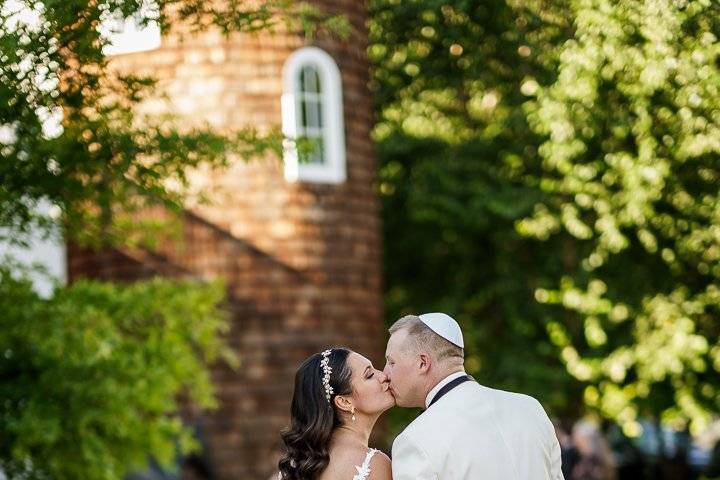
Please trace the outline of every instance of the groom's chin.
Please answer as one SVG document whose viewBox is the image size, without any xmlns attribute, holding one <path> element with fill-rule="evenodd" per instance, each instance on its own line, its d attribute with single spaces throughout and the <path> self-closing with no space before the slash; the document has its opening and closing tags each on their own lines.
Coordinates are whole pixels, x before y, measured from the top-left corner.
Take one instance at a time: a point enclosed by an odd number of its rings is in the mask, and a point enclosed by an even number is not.
<svg viewBox="0 0 720 480">
<path fill-rule="evenodd" d="M 403 401 L 402 399 L 395 398 L 395 406 L 403 408 L 416 408 L 419 406 L 414 404 L 410 402 Z"/>
<path fill-rule="evenodd" d="M 385 411 L 389 410 L 397 406 L 397 404 L 393 397 L 393 401 L 388 403 L 387 408 L 386 406 Z"/>
<path fill-rule="evenodd" d="M 406 407 L 406 406 L 402 400 L 397 398 L 398 397 L 394 397 L 395 399 L 395 406 L 398 407 Z"/>
</svg>

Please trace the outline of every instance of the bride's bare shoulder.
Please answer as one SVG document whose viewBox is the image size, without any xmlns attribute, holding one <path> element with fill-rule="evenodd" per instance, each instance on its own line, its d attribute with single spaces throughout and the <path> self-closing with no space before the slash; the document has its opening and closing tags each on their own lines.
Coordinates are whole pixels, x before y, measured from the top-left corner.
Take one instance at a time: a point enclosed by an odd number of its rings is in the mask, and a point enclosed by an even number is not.
<svg viewBox="0 0 720 480">
<path fill-rule="evenodd" d="M 391 460 L 386 454 L 381 451 L 377 451 L 370 462 L 370 474 L 367 480 L 392 480 L 391 464 Z"/>
</svg>

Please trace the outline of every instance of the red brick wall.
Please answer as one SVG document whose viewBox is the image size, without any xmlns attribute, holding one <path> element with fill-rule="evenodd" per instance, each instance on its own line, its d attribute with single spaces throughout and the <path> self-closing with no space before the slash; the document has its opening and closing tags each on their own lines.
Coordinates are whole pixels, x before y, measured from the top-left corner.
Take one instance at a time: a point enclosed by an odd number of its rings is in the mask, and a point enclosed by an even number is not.
<svg viewBox="0 0 720 480">
<path fill-rule="evenodd" d="M 325 3 L 328 9 L 347 15 L 356 30 L 348 41 L 322 39 L 315 43 L 334 57 L 342 73 L 348 178 L 345 184 L 329 185 L 285 182 L 279 159 L 234 164 L 227 172 L 195 175 L 212 187 L 216 204 L 207 207 L 187 209 L 183 222 L 182 242 L 163 246 L 154 252 L 134 251 L 95 253 L 69 247 L 69 278 L 84 276 L 127 279 L 144 278 L 154 274 L 226 279 L 233 326 L 228 338 L 243 362 L 236 372 L 219 365 L 214 372 L 221 407 L 204 418 L 212 465 L 221 479 L 268 479 L 278 460 L 279 430 L 287 424 L 294 372 L 303 358 L 330 345 L 347 345 L 369 356 L 378 365 L 382 365 L 383 339 L 379 265 L 380 251 L 378 206 L 375 194 L 375 161 L 370 134 L 372 110 L 366 54 L 365 9 L 361 1 L 347 0 Z M 232 35 L 229 39 L 213 32 L 181 40 L 165 36 L 159 50 L 115 57 L 116 66 L 139 71 L 151 70 L 162 82 L 175 109 L 190 123 L 202 119 L 219 128 L 238 128 L 250 124 L 262 129 L 280 125 L 281 70 L 287 56 L 305 43 L 300 36 L 289 34 Z"/>
</svg>

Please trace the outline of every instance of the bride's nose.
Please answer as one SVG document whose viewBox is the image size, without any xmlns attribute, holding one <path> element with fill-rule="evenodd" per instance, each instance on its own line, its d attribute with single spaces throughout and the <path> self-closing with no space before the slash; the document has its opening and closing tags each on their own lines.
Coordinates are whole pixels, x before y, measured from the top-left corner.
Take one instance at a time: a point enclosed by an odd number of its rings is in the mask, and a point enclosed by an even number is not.
<svg viewBox="0 0 720 480">
<path fill-rule="evenodd" d="M 379 379 L 381 384 L 384 383 L 388 382 L 388 378 L 386 374 L 382 371 L 378 371 L 379 375 L 378 376 Z"/>
</svg>

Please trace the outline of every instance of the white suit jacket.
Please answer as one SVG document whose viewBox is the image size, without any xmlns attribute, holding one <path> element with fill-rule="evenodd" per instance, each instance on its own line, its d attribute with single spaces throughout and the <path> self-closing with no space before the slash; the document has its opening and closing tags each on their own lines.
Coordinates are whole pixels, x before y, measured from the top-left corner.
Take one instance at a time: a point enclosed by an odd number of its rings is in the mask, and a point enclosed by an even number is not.
<svg viewBox="0 0 720 480">
<path fill-rule="evenodd" d="M 474 382 L 464 382 L 450 391 L 424 412 L 395 439 L 392 449 L 392 466 L 393 480 L 562 480 L 560 449 L 552 424 L 540 403 L 530 396 L 491 389 Z"/>
</svg>

